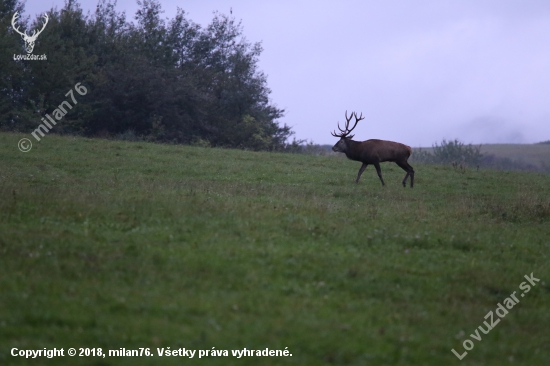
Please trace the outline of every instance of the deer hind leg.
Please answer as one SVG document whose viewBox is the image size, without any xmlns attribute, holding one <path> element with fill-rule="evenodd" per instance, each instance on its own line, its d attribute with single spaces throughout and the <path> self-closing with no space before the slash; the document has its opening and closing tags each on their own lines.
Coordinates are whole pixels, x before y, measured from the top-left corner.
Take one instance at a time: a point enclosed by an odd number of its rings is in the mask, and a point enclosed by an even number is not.
<svg viewBox="0 0 550 366">
<path fill-rule="evenodd" d="M 413 188 L 414 182 L 414 169 L 409 165 L 407 161 L 403 162 L 396 162 L 397 165 L 407 172 L 407 173 L 404 178 L 402 183 L 405 188 L 406 186 L 406 182 L 408 177 L 410 176 L 411 186 L 411 188 Z"/>
<path fill-rule="evenodd" d="M 357 184 L 362 174 L 368 165 L 369 164 L 363 163 L 361 167 L 358 172 L 358 174 L 356 180 L 356 184 Z"/>
<path fill-rule="evenodd" d="M 375 168 L 383 186 L 385 185 L 382 175 L 381 170 L 379 163 L 374 163 Z"/>
</svg>

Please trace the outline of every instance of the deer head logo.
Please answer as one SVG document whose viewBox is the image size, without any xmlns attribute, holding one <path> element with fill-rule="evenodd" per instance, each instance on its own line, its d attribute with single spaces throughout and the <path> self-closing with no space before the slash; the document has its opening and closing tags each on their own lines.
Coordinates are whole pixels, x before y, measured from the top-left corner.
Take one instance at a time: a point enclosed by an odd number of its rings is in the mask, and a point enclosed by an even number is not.
<svg viewBox="0 0 550 366">
<path fill-rule="evenodd" d="M 43 31 L 47 24 L 49 19 L 47 14 L 44 14 L 45 21 L 40 31 L 33 30 L 32 36 L 27 35 L 26 32 L 21 32 L 15 24 L 19 16 L 17 11 L 13 16 L 11 23 L 13 28 L 17 33 L 21 35 L 25 43 L 25 48 L 27 53 L 32 53 L 34 48 L 35 42 L 37 38 Z"/>
</svg>

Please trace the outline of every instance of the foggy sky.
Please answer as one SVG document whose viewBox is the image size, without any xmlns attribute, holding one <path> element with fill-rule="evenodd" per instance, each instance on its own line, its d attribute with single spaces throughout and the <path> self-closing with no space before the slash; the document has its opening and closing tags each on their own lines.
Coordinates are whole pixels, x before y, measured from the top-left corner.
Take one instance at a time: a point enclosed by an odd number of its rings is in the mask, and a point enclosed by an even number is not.
<svg viewBox="0 0 550 366">
<path fill-rule="evenodd" d="M 261 42 L 264 50 L 260 58 L 260 69 L 267 74 L 272 101 L 287 112 L 278 122 L 292 126 L 297 138 L 324 144 L 333 144 L 337 140 L 329 134 L 344 117 L 344 110 L 362 112 L 365 118 L 354 131 L 356 140 L 376 138 L 398 141 L 414 147 L 431 145 L 444 139 L 458 138 L 467 143 L 532 143 L 550 139 L 550 1 L 475 0 L 369 1 L 289 1 L 215 0 L 175 1 L 161 0 L 165 18 L 174 18 L 178 6 L 186 11 L 189 19 L 204 26 L 212 19 L 215 10 L 228 14 L 231 7 L 235 18 L 241 20 L 246 38 L 251 42 Z M 35 16 L 54 7 L 63 8 L 64 0 L 26 0 L 26 14 Z M 126 11 L 127 20 L 133 20 L 137 6 L 134 0 L 118 0 L 117 11 Z M 97 0 L 79 0 L 84 10 L 94 12 Z"/>
</svg>

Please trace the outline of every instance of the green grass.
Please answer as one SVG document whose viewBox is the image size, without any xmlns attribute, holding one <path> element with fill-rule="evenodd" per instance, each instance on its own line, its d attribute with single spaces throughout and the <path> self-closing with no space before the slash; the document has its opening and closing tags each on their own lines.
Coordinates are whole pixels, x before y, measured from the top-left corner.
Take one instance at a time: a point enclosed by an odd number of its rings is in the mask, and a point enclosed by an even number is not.
<svg viewBox="0 0 550 366">
<path fill-rule="evenodd" d="M 381 164 L 387 186 L 382 187 L 372 166 L 368 168 L 357 186 L 354 181 L 360 163 L 332 157 L 282 154 L 99 140 L 48 135 L 27 154 L 17 150 L 17 141 L 26 135 L 0 133 L 0 364 L 5 365 L 259 365 L 454 365 L 506 365 L 545 365 L 550 357 L 550 271 L 547 265 L 550 246 L 550 175 L 467 169 L 463 174 L 450 167 L 416 165 L 415 189 L 401 187 L 404 172 L 394 164 Z M 149 347 L 154 354 L 161 347 L 201 350 L 266 349 L 289 349 L 293 357 L 267 358 L 212 357 L 192 360 L 176 357 L 24 359 L 10 356 L 11 348 L 27 349 L 83 347 L 109 349 Z M 518 288 L 530 272 L 542 280 L 481 340 L 461 362 L 451 352 L 451 348 L 463 353 L 462 342 L 484 322 L 484 316 Z"/>
</svg>

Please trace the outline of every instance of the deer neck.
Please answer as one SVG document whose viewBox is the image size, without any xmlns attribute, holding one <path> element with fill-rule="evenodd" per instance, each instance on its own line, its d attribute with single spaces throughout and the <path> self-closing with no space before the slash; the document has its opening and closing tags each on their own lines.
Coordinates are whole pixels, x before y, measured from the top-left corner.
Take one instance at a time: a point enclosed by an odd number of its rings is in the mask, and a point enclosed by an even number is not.
<svg viewBox="0 0 550 366">
<path fill-rule="evenodd" d="M 345 153 L 348 158 L 352 160 L 360 160 L 360 152 L 358 148 L 360 142 L 356 141 L 349 139 L 351 140 L 346 140 L 346 149 Z"/>
</svg>

